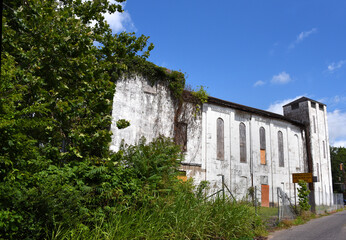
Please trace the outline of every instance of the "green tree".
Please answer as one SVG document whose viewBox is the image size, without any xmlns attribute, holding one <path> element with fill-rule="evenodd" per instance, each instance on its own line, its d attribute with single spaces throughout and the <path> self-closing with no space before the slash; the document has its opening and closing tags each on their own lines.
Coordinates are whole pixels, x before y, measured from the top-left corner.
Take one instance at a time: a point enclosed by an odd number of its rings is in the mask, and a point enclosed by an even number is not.
<svg viewBox="0 0 346 240">
<path fill-rule="evenodd" d="M 331 145 L 330 149 L 331 159 L 332 174 L 333 184 L 333 188 L 335 192 L 343 193 L 344 191 L 346 194 L 345 186 L 346 188 L 346 169 L 345 171 L 346 163 L 346 148 L 342 147 L 332 147 Z M 344 188 L 341 187 L 344 186 Z"/>
<path fill-rule="evenodd" d="M 112 100 L 115 90 L 115 81 L 127 68 L 127 64 L 134 59 L 146 59 L 153 48 L 152 44 L 148 44 L 148 37 L 142 35 L 137 37 L 132 33 L 113 34 L 103 16 L 105 12 L 112 13 L 122 10 L 121 5 L 110 3 L 106 0 L 85 1 L 79 0 L 15 0 L 3 2 L 0 99 L 0 235 L 16 238 L 41 236 L 43 230 L 37 227 L 40 223 L 44 224 L 55 218 L 54 214 L 67 215 L 74 212 L 81 213 L 77 205 L 83 201 L 80 194 L 87 194 L 87 189 L 80 187 L 86 184 L 94 190 L 104 186 L 106 180 L 95 176 L 103 171 L 107 160 L 114 158 L 109 151 Z M 51 206 L 58 206 L 67 208 L 65 213 L 50 211 Z M 85 178 L 85 182 L 80 182 L 78 178 Z M 54 202 L 55 197 L 62 202 Z"/>
<path fill-rule="evenodd" d="M 298 196 L 300 209 L 301 213 L 303 211 L 309 211 L 311 206 L 310 207 L 309 200 L 309 195 L 310 191 L 307 186 L 307 184 L 305 181 L 301 180 L 298 183 L 299 186 L 298 191 Z"/>
</svg>

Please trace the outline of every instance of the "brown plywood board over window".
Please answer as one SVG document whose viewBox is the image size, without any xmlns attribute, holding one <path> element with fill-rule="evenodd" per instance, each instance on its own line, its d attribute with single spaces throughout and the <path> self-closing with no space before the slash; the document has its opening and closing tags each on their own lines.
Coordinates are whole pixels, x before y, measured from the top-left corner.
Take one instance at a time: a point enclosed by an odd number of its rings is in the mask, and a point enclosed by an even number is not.
<svg viewBox="0 0 346 240">
<path fill-rule="evenodd" d="M 262 165 L 265 165 L 266 163 L 266 150 L 260 150 L 260 161 Z"/>
<path fill-rule="evenodd" d="M 269 185 L 261 185 L 261 206 L 264 207 L 269 207 Z"/>
</svg>

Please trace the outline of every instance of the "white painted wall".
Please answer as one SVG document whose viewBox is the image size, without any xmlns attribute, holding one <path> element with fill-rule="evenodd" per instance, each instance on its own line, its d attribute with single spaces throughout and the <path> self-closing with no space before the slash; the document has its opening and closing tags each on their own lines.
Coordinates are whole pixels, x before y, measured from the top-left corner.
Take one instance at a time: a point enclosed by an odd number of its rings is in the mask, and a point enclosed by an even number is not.
<svg viewBox="0 0 346 240">
<path fill-rule="evenodd" d="M 203 119 L 205 119 L 203 129 L 206 140 L 203 144 L 204 159 L 206 168 L 206 178 L 211 184 L 211 192 L 215 192 L 221 188 L 221 177 L 217 175 L 223 174 L 227 185 L 238 199 L 242 199 L 246 197 L 248 188 L 252 186 L 257 186 L 257 189 L 261 190 L 261 184 L 264 184 L 263 179 L 266 178 L 270 189 L 270 202 L 277 203 L 276 188 L 280 187 L 289 193 L 290 197 L 294 198 L 294 186 L 292 183 L 291 174 L 304 172 L 304 165 L 306 161 L 303 154 L 304 142 L 301 129 L 297 126 L 282 120 L 276 120 L 268 117 L 264 117 L 246 112 L 210 104 L 204 104 Z M 225 146 L 225 160 L 220 160 L 216 158 L 216 144 L 217 140 L 216 131 L 217 118 L 222 118 L 224 122 Z M 240 162 L 239 129 L 239 125 L 242 121 L 246 127 L 246 139 L 247 163 Z M 259 131 L 260 127 L 264 127 L 266 135 L 266 165 L 260 164 L 260 140 Z M 279 167 L 278 156 L 278 131 L 283 132 L 284 154 L 284 167 Z M 251 173 L 253 173 L 253 185 L 252 182 Z"/>
<path fill-rule="evenodd" d="M 311 139 L 312 155 L 314 163 L 314 168 L 313 175 L 318 177 L 319 181 L 315 183 L 315 197 L 316 205 L 331 205 L 333 202 L 332 177 L 331 172 L 331 167 L 329 147 L 329 140 L 327 124 L 326 108 L 325 105 L 321 105 L 321 109 L 318 103 L 313 108 L 311 102 L 309 102 L 309 112 L 310 120 L 312 123 L 310 126 L 311 135 Z M 316 133 L 313 124 L 313 119 L 315 116 L 316 128 Z"/>
</svg>

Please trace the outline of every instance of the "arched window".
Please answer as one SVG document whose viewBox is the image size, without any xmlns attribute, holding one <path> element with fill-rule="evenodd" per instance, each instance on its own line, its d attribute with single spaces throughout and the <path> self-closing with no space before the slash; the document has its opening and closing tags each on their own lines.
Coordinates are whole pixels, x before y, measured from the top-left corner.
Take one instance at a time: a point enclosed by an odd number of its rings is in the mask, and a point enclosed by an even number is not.
<svg viewBox="0 0 346 240">
<path fill-rule="evenodd" d="M 260 137 L 260 160 L 261 164 L 265 165 L 266 163 L 266 140 L 265 131 L 264 127 L 261 127 L 259 131 Z"/>
<path fill-rule="evenodd" d="M 284 167 L 284 154 L 283 139 L 283 135 L 281 131 L 279 131 L 278 134 L 278 146 L 279 162 L 279 167 Z"/>
<path fill-rule="evenodd" d="M 246 155 L 246 127 L 244 123 L 240 123 L 239 128 L 239 134 L 240 152 L 240 162 L 244 162 L 245 163 L 247 162 Z"/>
<path fill-rule="evenodd" d="M 224 122 L 222 118 L 218 118 L 217 121 L 217 159 L 222 160 L 224 160 Z"/>
</svg>

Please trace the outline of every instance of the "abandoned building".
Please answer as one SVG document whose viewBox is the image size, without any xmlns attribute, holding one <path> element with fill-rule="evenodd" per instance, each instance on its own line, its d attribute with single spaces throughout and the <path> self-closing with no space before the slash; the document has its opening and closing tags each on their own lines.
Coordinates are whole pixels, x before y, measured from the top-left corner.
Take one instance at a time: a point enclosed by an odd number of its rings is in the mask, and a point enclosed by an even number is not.
<svg viewBox="0 0 346 240">
<path fill-rule="evenodd" d="M 312 172 L 315 179 L 312 189 L 316 205 L 330 205 L 333 201 L 333 195 L 328 130 L 325 104 L 303 97 L 283 106 L 284 115 L 277 114 L 253 108 L 211 97 L 202 106 L 200 111 L 196 111 L 196 104 L 191 98 L 191 93 L 184 91 L 184 101 L 178 104 L 166 84 L 159 83 L 151 85 L 148 80 L 140 75 L 118 80 L 114 98 L 112 115 L 113 119 L 112 129 L 113 133 L 111 145 L 112 150 L 118 150 L 122 139 L 128 144 L 134 144 L 143 136 L 149 141 L 161 134 L 175 139 L 181 146 L 186 155 L 181 167 L 188 178 L 192 178 L 195 184 L 205 180 L 210 182 L 211 192 L 221 189 L 221 175 L 224 176 L 225 183 L 235 197 L 241 199 L 247 196 L 249 188 L 256 186 L 258 190 L 257 196 L 263 206 L 273 205 L 277 203 L 277 187 L 283 189 L 291 199 L 295 198 L 295 186 L 292 181 L 292 173 L 303 173 Z M 124 129 L 117 129 L 115 122 L 119 119 L 129 120 L 131 125 Z"/>
</svg>

